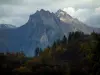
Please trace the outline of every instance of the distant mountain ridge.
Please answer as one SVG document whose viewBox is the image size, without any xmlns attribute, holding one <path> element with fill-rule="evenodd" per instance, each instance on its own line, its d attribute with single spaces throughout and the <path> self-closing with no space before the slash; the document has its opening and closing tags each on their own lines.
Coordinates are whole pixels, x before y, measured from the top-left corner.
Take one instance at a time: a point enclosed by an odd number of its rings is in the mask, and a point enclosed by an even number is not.
<svg viewBox="0 0 100 75">
<path fill-rule="evenodd" d="M 30 16 L 28 22 L 24 25 L 20 27 L 16 28 L 13 28 L 9 29 L 9 28 L 5 30 L 0 30 L 0 52 L 11 51 L 15 51 L 13 52 L 19 51 L 23 51 L 26 55 L 30 56 L 34 55 L 34 51 L 36 47 L 44 48 L 53 44 L 53 42 L 59 39 L 63 39 L 62 38 L 65 34 L 67 38 L 67 35 L 68 37 L 69 32 L 77 31 L 81 31 L 87 34 L 88 34 L 94 31 L 96 32 L 100 32 L 100 29 L 89 27 L 83 23 L 79 21 L 78 20 L 73 18 L 65 12 L 61 10 L 59 10 L 55 13 L 52 13 L 48 11 L 46 11 L 42 9 L 39 11 L 38 11 L 35 13 L 31 15 Z"/>
<path fill-rule="evenodd" d="M 7 29 L 12 28 L 16 28 L 16 26 L 9 24 L 0 24 L 0 29 Z"/>
</svg>

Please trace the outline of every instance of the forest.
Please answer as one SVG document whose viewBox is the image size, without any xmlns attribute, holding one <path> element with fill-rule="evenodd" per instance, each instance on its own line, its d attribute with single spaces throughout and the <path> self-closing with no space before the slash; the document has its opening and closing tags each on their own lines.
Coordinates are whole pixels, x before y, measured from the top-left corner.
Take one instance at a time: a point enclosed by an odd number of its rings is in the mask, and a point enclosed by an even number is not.
<svg viewBox="0 0 100 75">
<path fill-rule="evenodd" d="M 14 75 L 100 75 L 100 34 L 93 32 L 90 34 L 85 34 L 82 32 L 77 31 L 75 32 L 70 32 L 68 37 L 66 37 L 64 36 L 62 40 L 57 40 L 50 46 L 46 47 L 48 48 L 42 49 L 38 47 L 37 47 L 35 51 L 34 50 L 35 56 L 33 57 L 28 57 L 23 53 L 25 52 L 18 52 L 14 53 L 12 52 L 0 53 L 0 75 L 9 75 L 7 74 Z"/>
</svg>

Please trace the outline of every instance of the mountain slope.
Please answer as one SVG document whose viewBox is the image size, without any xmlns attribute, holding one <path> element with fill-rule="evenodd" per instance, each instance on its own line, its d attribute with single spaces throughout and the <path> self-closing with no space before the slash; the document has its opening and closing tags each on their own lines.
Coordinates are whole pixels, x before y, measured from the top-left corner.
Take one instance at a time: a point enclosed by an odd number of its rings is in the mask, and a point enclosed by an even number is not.
<svg viewBox="0 0 100 75">
<path fill-rule="evenodd" d="M 68 14 L 64 11 L 62 10 L 58 10 L 55 14 L 57 15 L 55 16 L 59 16 L 57 17 L 61 19 L 60 20 L 64 23 L 66 23 L 62 26 L 61 27 L 63 31 L 64 29 L 64 33 L 67 34 L 66 32 L 72 31 L 81 31 L 87 34 L 89 34 L 94 31 L 96 32 L 100 32 L 100 29 L 98 28 L 94 28 L 90 27 L 83 23 L 78 20 L 79 19 L 73 18 Z M 66 29 L 67 27 L 68 29 Z M 67 30 L 69 29 L 69 31 Z"/>
<path fill-rule="evenodd" d="M 6 42 L 7 46 L 10 51 L 18 51 L 22 50 L 26 53 L 28 54 L 26 55 L 34 55 L 34 49 L 37 47 L 45 48 L 46 47 L 49 45 L 52 45 L 53 42 L 58 39 L 61 39 L 64 35 L 59 25 L 60 23 L 59 18 L 56 17 L 54 13 L 50 13 L 49 11 L 46 11 L 42 9 L 42 10 L 36 12 L 35 14 L 31 15 L 30 16 L 30 17 L 27 23 L 24 25 L 16 29 L 9 30 L 9 29 L 5 31 L 2 31 L 1 34 L 4 32 L 4 34 L 8 34 L 6 35 L 7 39 L 5 40 L 8 40 L 3 42 Z M 2 37 L 1 38 L 2 40 Z"/>
<path fill-rule="evenodd" d="M 81 22 L 76 19 L 73 18 L 65 12 L 61 10 L 59 10 L 56 14 L 52 13 L 48 12 L 50 11 L 46 11 L 42 9 L 39 11 L 38 11 L 34 14 L 30 15 L 28 22 L 24 25 L 20 27 L 16 28 L 13 28 L 9 29 L 9 28 L 5 30 L 0 30 L 0 52 L 11 51 L 15 52 L 22 51 L 27 55 L 30 56 L 34 55 L 34 51 L 36 47 L 44 48 L 53 44 L 53 42 L 59 39 L 63 39 L 62 38 L 65 34 L 67 38 L 69 32 L 77 31 L 81 31 L 85 33 L 90 33 L 94 30 L 99 32 L 100 29 L 98 29 L 98 30 L 87 26 Z"/>
</svg>

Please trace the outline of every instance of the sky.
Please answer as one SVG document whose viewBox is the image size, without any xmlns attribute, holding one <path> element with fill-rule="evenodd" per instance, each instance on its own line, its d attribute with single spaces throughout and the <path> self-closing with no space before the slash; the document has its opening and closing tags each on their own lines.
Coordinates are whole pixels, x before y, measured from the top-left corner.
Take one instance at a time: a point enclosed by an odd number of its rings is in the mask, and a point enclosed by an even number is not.
<svg viewBox="0 0 100 75">
<path fill-rule="evenodd" d="M 95 27 L 100 27 L 100 0 L 0 0 L 0 24 L 10 24 L 18 26 L 24 25 L 28 20 L 29 19 L 29 15 L 33 14 L 38 10 L 43 9 L 51 11 L 51 12 L 55 12 L 59 9 L 61 9 L 65 11 L 70 15 L 75 18 L 76 18 L 90 26 Z"/>
</svg>

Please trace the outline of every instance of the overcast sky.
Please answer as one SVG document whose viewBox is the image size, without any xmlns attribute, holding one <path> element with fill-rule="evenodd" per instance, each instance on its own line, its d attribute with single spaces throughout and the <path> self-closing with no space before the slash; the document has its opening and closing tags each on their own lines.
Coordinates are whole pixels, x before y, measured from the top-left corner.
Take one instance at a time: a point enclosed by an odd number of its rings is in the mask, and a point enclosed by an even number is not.
<svg viewBox="0 0 100 75">
<path fill-rule="evenodd" d="M 0 23 L 12 24 L 18 26 L 20 26 L 26 23 L 28 19 L 30 14 L 32 14 L 37 10 L 43 9 L 48 10 L 52 12 L 56 12 L 58 9 L 62 9 L 75 18 L 77 18 L 81 21 L 91 26 L 96 27 L 100 27 L 100 0 L 0 0 Z"/>
</svg>

